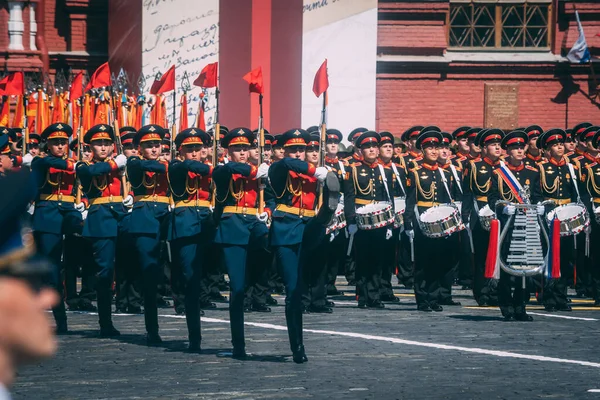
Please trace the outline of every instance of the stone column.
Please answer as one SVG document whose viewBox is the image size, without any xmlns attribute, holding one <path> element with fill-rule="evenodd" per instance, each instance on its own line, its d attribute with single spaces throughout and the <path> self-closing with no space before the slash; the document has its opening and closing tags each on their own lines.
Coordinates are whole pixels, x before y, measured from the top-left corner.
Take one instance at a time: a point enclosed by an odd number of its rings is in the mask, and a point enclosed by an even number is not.
<svg viewBox="0 0 600 400">
<path fill-rule="evenodd" d="M 24 4 L 22 2 L 8 1 L 9 17 L 8 25 L 9 39 L 9 43 L 8 50 L 24 50 L 23 41 L 24 25 L 22 16 L 23 8 Z"/>
<path fill-rule="evenodd" d="M 37 50 L 36 43 L 35 45 L 37 30 L 37 24 L 35 16 L 35 12 L 37 4 L 35 3 L 29 3 L 30 21 L 30 50 L 35 51 Z"/>
</svg>

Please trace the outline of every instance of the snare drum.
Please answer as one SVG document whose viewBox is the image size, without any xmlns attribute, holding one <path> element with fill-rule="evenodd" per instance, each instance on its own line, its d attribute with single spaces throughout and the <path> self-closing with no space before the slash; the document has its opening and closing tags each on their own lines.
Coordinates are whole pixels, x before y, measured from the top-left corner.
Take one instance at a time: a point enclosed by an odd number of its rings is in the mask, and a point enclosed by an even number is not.
<svg viewBox="0 0 600 400">
<path fill-rule="evenodd" d="M 343 204 L 339 203 L 336 210 L 329 225 L 327 226 L 326 230 L 326 234 L 329 234 L 337 230 L 340 230 L 346 227 L 347 224 L 344 212 L 344 208 Z"/>
<path fill-rule="evenodd" d="M 405 199 L 403 198 L 394 198 L 395 211 L 395 215 L 394 228 L 398 228 L 402 227 L 403 223 L 403 215 L 405 211 L 406 205 Z"/>
<path fill-rule="evenodd" d="M 359 207 L 356 211 L 356 219 L 358 228 L 364 230 L 371 230 L 381 228 L 393 224 L 395 220 L 395 217 L 392 204 L 385 202 L 378 202 L 369 204 Z"/>
<path fill-rule="evenodd" d="M 428 209 L 420 215 L 420 226 L 424 235 L 430 238 L 439 238 L 449 236 L 458 231 L 465 229 L 465 227 L 461 220 L 459 212 L 455 205 L 443 204 Z"/>
<path fill-rule="evenodd" d="M 576 203 L 570 203 L 565 205 L 559 206 L 554 209 L 547 214 L 547 221 L 549 226 L 556 215 L 560 222 L 560 237 L 576 235 L 584 231 L 590 224 L 588 213 L 585 207 Z"/>
<path fill-rule="evenodd" d="M 479 214 L 479 219 L 482 227 L 487 231 L 490 231 L 491 222 L 496 216 L 496 214 L 490 209 L 489 205 L 485 205 L 483 208 L 479 209 L 478 216 Z"/>
</svg>

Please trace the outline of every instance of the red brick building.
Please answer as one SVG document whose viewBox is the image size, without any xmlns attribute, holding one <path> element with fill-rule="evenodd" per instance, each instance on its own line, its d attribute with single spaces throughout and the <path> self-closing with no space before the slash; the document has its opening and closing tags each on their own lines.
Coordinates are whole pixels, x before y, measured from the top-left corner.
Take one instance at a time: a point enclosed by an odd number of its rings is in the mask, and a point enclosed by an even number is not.
<svg viewBox="0 0 600 400">
<path fill-rule="evenodd" d="M 536 0 L 454 0 L 401 1 L 379 0 L 377 75 L 377 128 L 399 134 L 411 125 L 433 123 L 448 131 L 460 125 L 482 125 L 487 124 L 523 125 L 538 123 L 545 127 L 566 127 L 584 120 L 600 121 L 600 105 L 596 90 L 596 75 L 600 80 L 600 68 L 596 65 L 595 75 L 590 65 L 571 65 L 564 57 L 578 36 L 574 9 L 578 10 L 592 55 L 600 56 L 600 2 L 593 0 L 582 1 Z M 90 72 L 109 58 L 109 0 L 1 0 L 0 5 L 0 53 L 2 57 L 0 70 L 48 71 L 51 75 L 60 69 L 86 69 Z M 494 84 L 513 90 L 516 95 L 500 100 L 505 114 L 494 122 L 486 112 L 493 114 L 494 103 L 490 92 L 485 92 Z M 222 75 L 227 75 L 227 56 L 222 48 Z M 231 10 L 231 0 L 220 0 L 222 10 Z M 290 113 L 289 125 L 297 125 L 297 113 Z M 273 99 L 271 103 L 284 107 L 286 99 Z M 296 95 L 291 103 L 297 107 L 300 98 Z M 228 30 L 225 23 L 221 27 L 221 36 Z M 231 42 L 221 37 L 221 47 Z M 256 0 L 245 0 L 251 9 Z M 280 19 L 274 19 L 272 29 L 277 24 Z M 290 51 L 301 52 L 301 46 Z"/>
</svg>

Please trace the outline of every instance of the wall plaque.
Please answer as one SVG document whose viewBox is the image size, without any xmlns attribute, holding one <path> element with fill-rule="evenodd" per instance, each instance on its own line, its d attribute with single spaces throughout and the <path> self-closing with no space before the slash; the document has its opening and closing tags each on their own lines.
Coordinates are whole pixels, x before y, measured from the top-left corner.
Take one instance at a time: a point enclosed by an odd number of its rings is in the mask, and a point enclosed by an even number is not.
<svg viewBox="0 0 600 400">
<path fill-rule="evenodd" d="M 518 97 L 519 87 L 518 83 L 484 83 L 484 128 L 499 128 L 505 130 L 511 130 L 517 128 L 518 124 Z"/>
</svg>

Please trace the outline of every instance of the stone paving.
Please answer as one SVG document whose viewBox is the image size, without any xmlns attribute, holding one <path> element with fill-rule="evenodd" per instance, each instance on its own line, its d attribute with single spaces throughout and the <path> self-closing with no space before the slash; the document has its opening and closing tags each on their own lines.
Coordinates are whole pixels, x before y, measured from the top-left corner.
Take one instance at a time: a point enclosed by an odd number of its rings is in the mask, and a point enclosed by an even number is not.
<svg viewBox="0 0 600 400">
<path fill-rule="evenodd" d="M 175 315 L 172 309 L 159 309 L 163 346 L 150 348 L 145 345 L 143 315 L 116 315 L 113 322 L 123 335 L 115 339 L 99 339 L 97 329 L 97 316 L 84 313 L 69 313 L 69 327 L 74 333 L 60 338 L 60 350 L 54 359 L 22 369 L 12 390 L 15 399 L 285 399 L 304 398 L 327 399 L 527 399 L 545 398 L 566 399 L 600 399 L 600 393 L 587 391 L 600 388 L 600 308 L 594 309 L 590 300 L 573 299 L 574 312 L 548 314 L 533 303 L 528 309 L 535 313 L 533 322 L 503 322 L 498 308 L 477 308 L 468 291 L 455 290 L 455 299 L 463 302 L 462 306 L 448 307 L 441 313 L 417 313 L 413 295 L 405 289 L 395 288 L 401 304 L 388 305 L 384 310 L 359 310 L 353 300 L 351 288 L 340 286 L 348 295 L 334 298 L 337 302 L 333 314 L 305 314 L 305 343 L 309 362 L 299 366 L 292 362 L 287 339 L 283 306 L 274 306 L 272 313 L 246 313 L 247 351 L 253 354 L 245 361 L 233 360 L 227 352 L 231 350 L 227 304 L 218 304 L 219 309 L 207 311 L 203 321 L 203 354 L 186 354 L 186 319 Z M 284 299 L 277 295 L 280 305 Z"/>
</svg>

